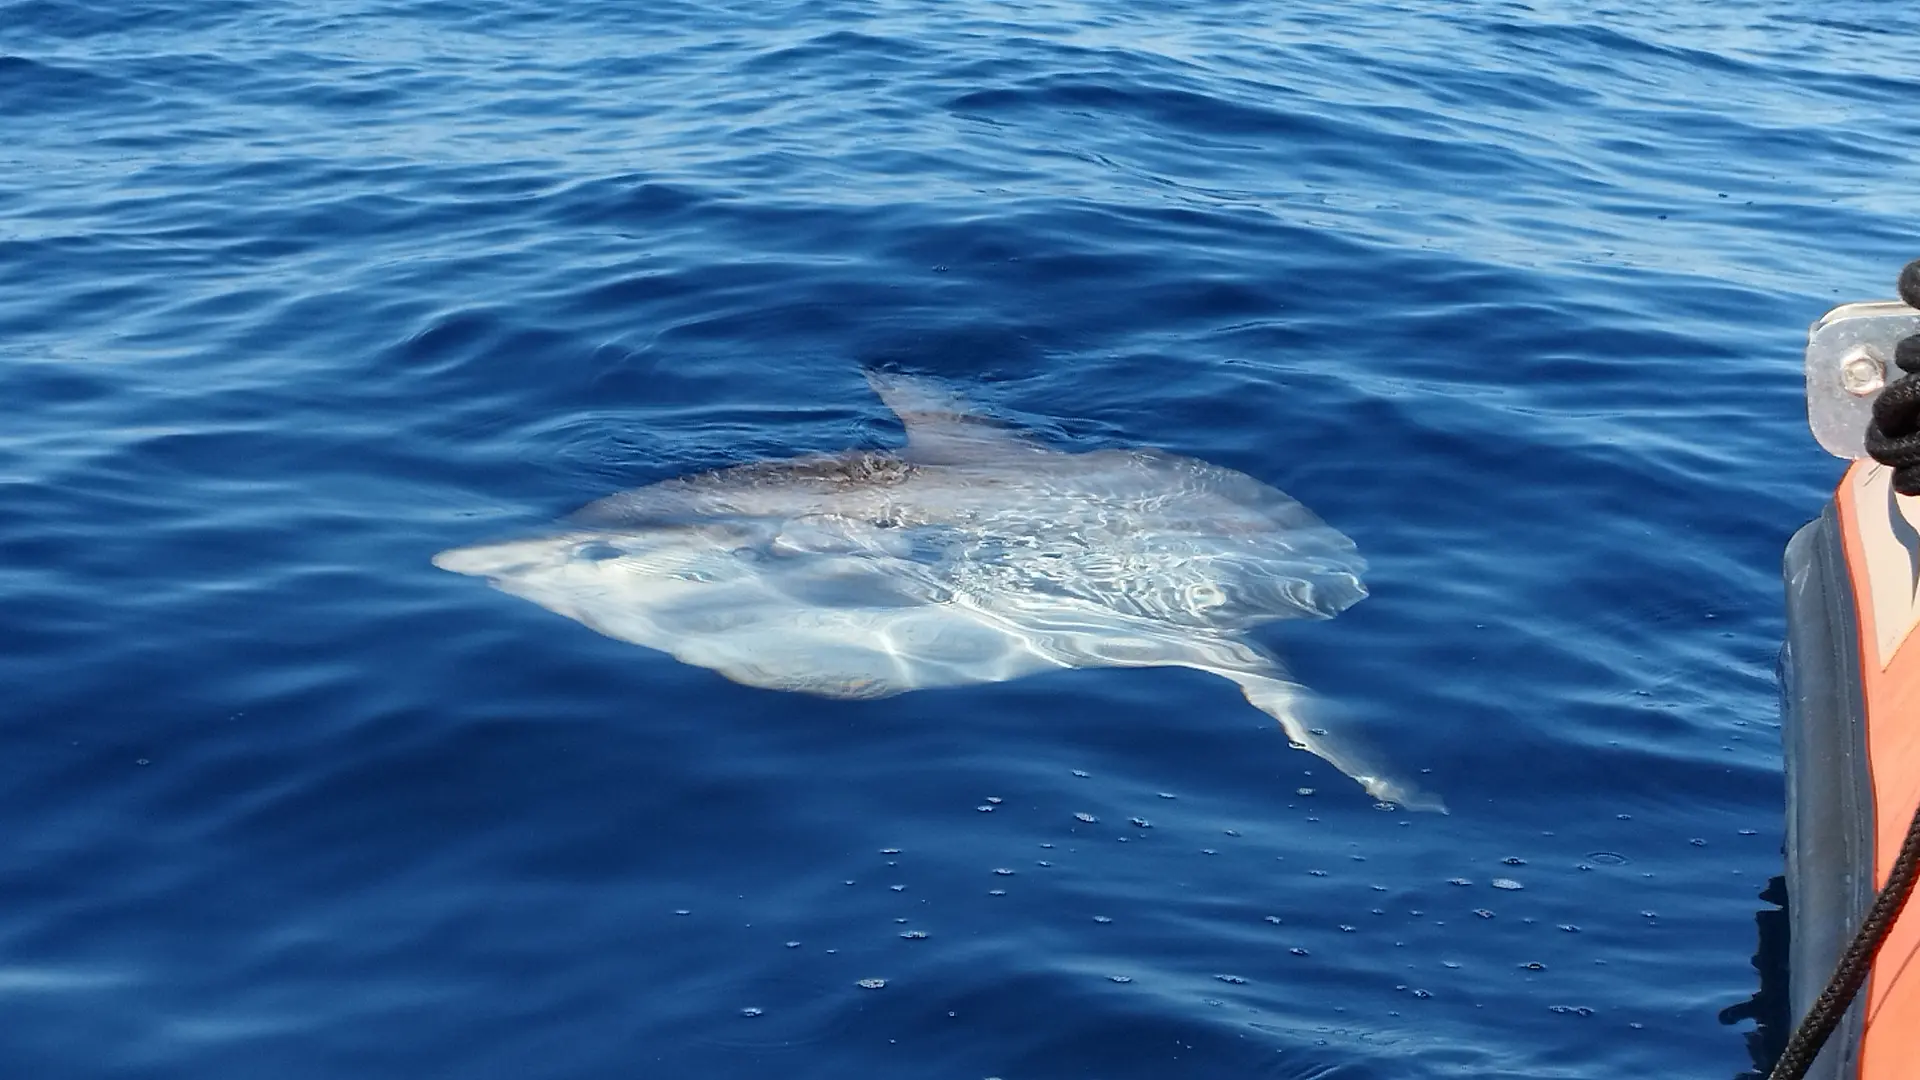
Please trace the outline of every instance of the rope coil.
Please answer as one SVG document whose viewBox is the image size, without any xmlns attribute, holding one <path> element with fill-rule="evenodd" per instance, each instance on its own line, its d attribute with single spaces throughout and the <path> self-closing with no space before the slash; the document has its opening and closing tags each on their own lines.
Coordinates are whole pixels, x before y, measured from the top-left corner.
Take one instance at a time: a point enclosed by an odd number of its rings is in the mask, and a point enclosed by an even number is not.
<svg viewBox="0 0 1920 1080">
<path fill-rule="evenodd" d="M 1866 435 L 1866 449 L 1873 459 L 1894 469 L 1893 486 L 1902 495 L 1920 495 L 1920 377 L 1920 333 L 1903 339 L 1896 346 L 1894 361 L 1903 374 L 1882 392 L 1873 404 L 1873 418 Z M 1920 309 L 1920 259 L 1906 265 L 1898 278 L 1898 292 L 1902 301 L 1910 307 Z"/>
</svg>

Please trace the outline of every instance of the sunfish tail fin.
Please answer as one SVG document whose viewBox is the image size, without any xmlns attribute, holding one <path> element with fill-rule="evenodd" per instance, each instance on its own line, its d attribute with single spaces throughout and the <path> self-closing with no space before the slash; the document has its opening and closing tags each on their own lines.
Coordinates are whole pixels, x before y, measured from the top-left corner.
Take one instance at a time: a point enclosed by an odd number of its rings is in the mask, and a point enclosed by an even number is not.
<svg viewBox="0 0 1920 1080">
<path fill-rule="evenodd" d="M 1373 798 L 1409 809 L 1447 813 L 1443 800 L 1410 784 L 1394 779 L 1377 766 L 1369 750 L 1350 739 L 1336 736 L 1307 720 L 1313 708 L 1313 695 L 1303 686 L 1285 678 L 1277 671 L 1268 674 L 1217 669 L 1211 669 L 1239 685 L 1250 704 L 1278 720 L 1290 742 L 1311 752 L 1360 784 Z"/>
</svg>

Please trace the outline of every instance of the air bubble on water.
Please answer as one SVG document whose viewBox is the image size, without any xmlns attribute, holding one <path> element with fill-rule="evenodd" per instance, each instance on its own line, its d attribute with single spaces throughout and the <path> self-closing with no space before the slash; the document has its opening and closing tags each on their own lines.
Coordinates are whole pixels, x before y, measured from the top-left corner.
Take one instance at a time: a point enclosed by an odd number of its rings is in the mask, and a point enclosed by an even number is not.
<svg viewBox="0 0 1920 1080">
<path fill-rule="evenodd" d="M 1523 888 L 1522 884 L 1512 879 L 1506 878 L 1496 878 L 1490 883 L 1494 888 L 1503 890 L 1512 891 L 1519 890 Z"/>
<path fill-rule="evenodd" d="M 858 980 L 856 985 L 862 988 L 871 989 L 876 989 L 883 988 L 887 983 L 886 979 L 877 977 L 869 977 Z"/>
</svg>

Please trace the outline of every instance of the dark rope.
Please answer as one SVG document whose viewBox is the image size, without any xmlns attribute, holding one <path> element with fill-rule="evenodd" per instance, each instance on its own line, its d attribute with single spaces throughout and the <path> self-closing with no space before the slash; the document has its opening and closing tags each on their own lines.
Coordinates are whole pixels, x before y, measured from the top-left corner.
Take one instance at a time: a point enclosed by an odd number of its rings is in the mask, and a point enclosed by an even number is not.
<svg viewBox="0 0 1920 1080">
<path fill-rule="evenodd" d="M 1803 1018 L 1769 1076 L 1769 1080 L 1802 1080 L 1826 1041 L 1838 1025 L 1866 979 L 1875 954 L 1884 941 L 1913 891 L 1916 876 L 1920 876 L 1920 810 L 1918 808 L 1884 887 L 1878 893 L 1864 921 L 1841 958 L 1830 981 Z"/>
<path fill-rule="evenodd" d="M 1873 417 L 1866 434 L 1866 449 L 1873 459 L 1894 469 L 1893 484 L 1895 490 L 1904 495 L 1920 495 L 1920 376 L 1920 333 L 1901 340 L 1895 350 L 1895 363 L 1904 374 L 1893 382 L 1873 403 Z M 1900 299 L 1910 307 L 1920 309 L 1920 259 L 1906 265 L 1897 280 Z"/>
</svg>

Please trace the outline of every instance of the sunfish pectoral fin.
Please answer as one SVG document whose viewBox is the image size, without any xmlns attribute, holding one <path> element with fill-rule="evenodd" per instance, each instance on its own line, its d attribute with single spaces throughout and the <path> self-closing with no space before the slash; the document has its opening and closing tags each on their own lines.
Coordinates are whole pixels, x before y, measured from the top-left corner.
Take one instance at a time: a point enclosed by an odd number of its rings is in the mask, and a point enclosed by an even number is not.
<svg viewBox="0 0 1920 1080">
<path fill-rule="evenodd" d="M 958 395 L 931 378 L 870 369 L 865 373 L 869 385 L 902 423 L 908 438 L 906 457 L 920 464 L 962 464 L 1013 451 L 1035 451 L 1038 445 L 1022 435 L 981 414 Z"/>
<path fill-rule="evenodd" d="M 1410 784 L 1392 778 L 1378 767 L 1367 750 L 1350 739 L 1335 736 L 1308 720 L 1315 700 L 1306 687 L 1281 677 L 1279 672 L 1259 673 L 1209 667 L 1213 672 L 1238 683 L 1250 704 L 1278 720 L 1291 742 L 1328 762 L 1361 785 L 1373 798 L 1412 810 L 1447 812 L 1442 800 Z"/>
</svg>

